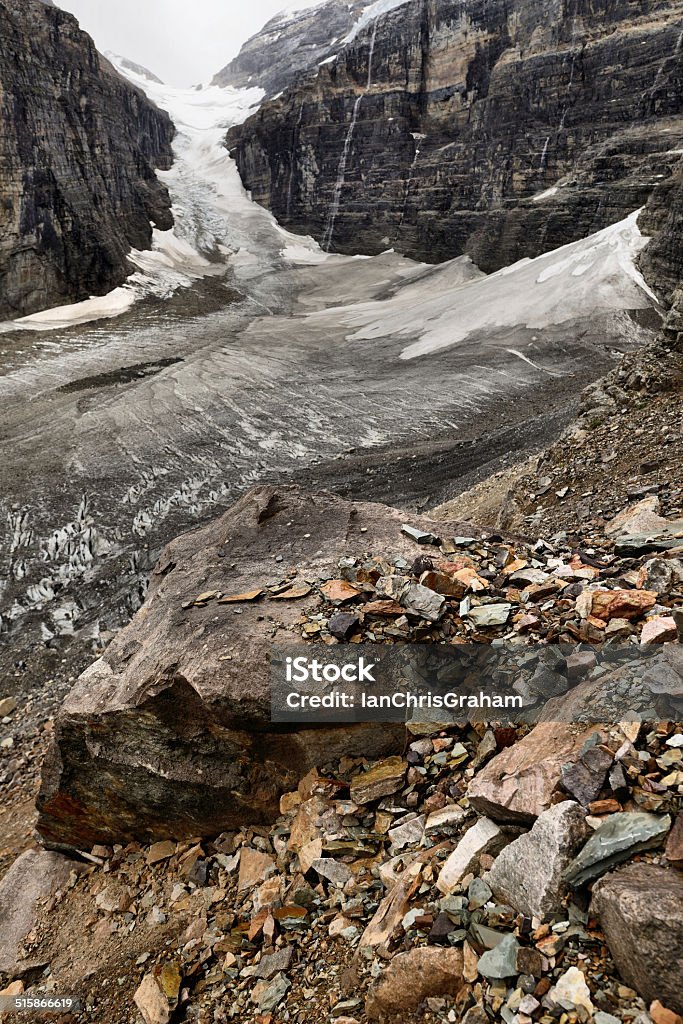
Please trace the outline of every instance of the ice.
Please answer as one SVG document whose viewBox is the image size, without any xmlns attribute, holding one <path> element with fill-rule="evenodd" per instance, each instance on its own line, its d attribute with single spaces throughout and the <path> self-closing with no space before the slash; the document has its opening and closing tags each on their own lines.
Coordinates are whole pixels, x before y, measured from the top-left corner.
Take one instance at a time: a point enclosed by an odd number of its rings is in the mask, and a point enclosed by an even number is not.
<svg viewBox="0 0 683 1024">
<path fill-rule="evenodd" d="M 352 29 L 348 36 L 345 38 L 344 43 L 349 43 L 353 41 L 357 35 L 376 19 L 414 0 L 376 0 L 376 2 L 367 7 Z"/>
<path fill-rule="evenodd" d="M 462 275 L 462 264 L 457 260 L 443 265 L 386 301 L 362 303 L 336 312 L 351 330 L 349 340 L 371 340 L 390 337 L 415 339 L 401 351 L 400 358 L 406 360 L 431 354 L 458 344 L 473 335 L 500 328 L 524 327 L 538 330 L 612 311 L 641 309 L 657 305 L 657 299 L 636 267 L 635 258 L 650 240 L 641 234 L 637 224 L 640 210 L 625 219 L 589 237 L 533 259 L 526 259 L 488 276 L 454 282 L 452 275 L 455 268 Z"/>
</svg>

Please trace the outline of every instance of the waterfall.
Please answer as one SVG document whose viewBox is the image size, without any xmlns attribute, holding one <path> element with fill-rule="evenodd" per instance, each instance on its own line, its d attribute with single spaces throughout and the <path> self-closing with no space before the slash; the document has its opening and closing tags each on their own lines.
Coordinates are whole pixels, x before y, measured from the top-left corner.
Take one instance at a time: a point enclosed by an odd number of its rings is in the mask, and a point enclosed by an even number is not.
<svg viewBox="0 0 683 1024">
<path fill-rule="evenodd" d="M 327 224 L 322 243 L 322 248 L 329 253 L 331 248 L 336 220 L 340 209 L 342 193 L 345 182 L 347 164 L 362 102 L 372 86 L 373 59 L 379 19 L 375 19 L 370 45 L 368 61 L 368 75 L 365 93 L 359 95 L 355 102 L 351 120 L 338 165 L 336 182 L 332 200 L 328 214 Z"/>
<path fill-rule="evenodd" d="M 552 137 L 548 136 L 545 141 L 542 153 L 540 168 L 541 170 L 545 170 L 547 162 L 547 157 L 550 139 Z"/>
<path fill-rule="evenodd" d="M 286 220 L 290 220 L 293 194 L 293 186 L 295 177 L 296 161 L 296 149 L 303 120 L 304 110 L 304 101 L 302 101 L 295 131 L 293 135 L 290 157 L 290 166 L 286 206 Z"/>
<path fill-rule="evenodd" d="M 419 133 L 413 133 L 413 138 L 415 142 L 415 152 L 408 174 L 406 181 L 401 215 L 398 227 L 399 232 L 405 220 L 410 192 L 411 184 L 413 180 L 421 150 L 420 143 L 427 137 L 423 134 Z"/>
</svg>

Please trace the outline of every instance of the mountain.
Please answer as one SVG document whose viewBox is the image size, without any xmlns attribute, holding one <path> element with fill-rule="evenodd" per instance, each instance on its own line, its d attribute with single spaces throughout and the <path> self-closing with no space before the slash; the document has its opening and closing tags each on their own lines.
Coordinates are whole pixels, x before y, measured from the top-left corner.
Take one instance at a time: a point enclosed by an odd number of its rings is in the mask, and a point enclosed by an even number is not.
<svg viewBox="0 0 683 1024">
<path fill-rule="evenodd" d="M 215 76 L 212 85 L 238 87 L 261 86 L 269 97 L 274 96 L 298 80 L 301 76 L 336 54 L 345 38 L 368 5 L 354 0 L 328 0 L 313 8 L 286 11 L 277 15 L 244 44 L 237 57 Z"/>
<path fill-rule="evenodd" d="M 0 0 L 0 118 L 5 129 L 0 136 L 0 319 L 12 318 L 52 306 L 107 292 L 131 273 L 126 257 L 131 248 L 146 249 L 152 244 L 152 222 L 164 230 L 172 226 L 169 195 L 154 173 L 157 167 L 168 168 L 172 161 L 171 143 L 174 131 L 170 118 L 148 101 L 144 94 L 122 79 L 103 57 L 72 15 L 38 0 Z"/>
<path fill-rule="evenodd" d="M 465 253 L 487 272 L 586 236 L 648 204 L 646 223 L 661 231 L 668 219 L 667 240 L 645 260 L 662 275 L 662 292 L 669 293 L 680 273 L 683 251 L 670 218 L 683 156 L 683 4 L 678 0 L 570 0 L 548 4 L 539 0 L 411 0 L 393 11 L 380 3 L 371 7 L 336 57 L 265 104 L 248 121 L 230 131 L 227 142 L 247 189 L 289 229 L 314 235 L 327 249 L 374 254 L 391 246 L 417 259 L 436 262 Z"/>
<path fill-rule="evenodd" d="M 146 67 L 111 51 L 105 51 L 105 55 L 114 65 L 127 71 L 130 71 L 148 81 L 156 84 L 163 85 L 163 81 Z"/>
</svg>

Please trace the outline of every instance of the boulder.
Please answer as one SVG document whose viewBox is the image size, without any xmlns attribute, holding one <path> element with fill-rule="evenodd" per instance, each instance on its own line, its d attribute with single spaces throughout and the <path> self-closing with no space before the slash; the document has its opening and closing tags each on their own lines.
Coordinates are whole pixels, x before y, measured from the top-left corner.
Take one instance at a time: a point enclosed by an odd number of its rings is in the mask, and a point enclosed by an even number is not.
<svg viewBox="0 0 683 1024">
<path fill-rule="evenodd" d="M 500 822 L 531 822 L 552 805 L 561 787 L 564 766 L 577 762 L 583 754 L 586 743 L 592 744 L 591 738 L 596 731 L 577 724 L 557 722 L 542 722 L 519 742 L 504 750 L 491 760 L 469 785 L 468 794 L 470 802 L 478 812 Z"/>
<path fill-rule="evenodd" d="M 485 879 L 496 897 L 529 917 L 537 917 L 542 920 L 561 910 L 563 897 L 567 888 L 562 874 L 588 832 L 583 811 L 575 801 L 565 801 L 540 814 L 531 831 L 516 839 L 499 854 Z"/>
<path fill-rule="evenodd" d="M 673 1012 L 683 1013 L 683 875 L 676 871 L 644 863 L 632 863 L 604 877 L 594 886 L 591 913 L 598 917 L 612 955 L 624 981 L 641 995 L 647 1003 L 658 999 Z"/>
<path fill-rule="evenodd" d="M 299 617 L 318 608 L 321 598 L 312 586 L 291 586 L 294 596 L 285 601 L 267 590 L 296 569 L 299 581 L 336 578 L 340 557 L 365 551 L 390 551 L 412 563 L 418 548 L 402 530 L 405 515 L 380 505 L 348 502 L 335 496 L 262 486 L 249 492 L 222 518 L 169 544 L 153 572 L 147 601 L 130 625 L 119 634 L 102 657 L 82 675 L 56 719 L 54 745 L 46 763 L 39 803 L 38 831 L 49 846 L 86 849 L 99 842 L 176 838 L 217 833 L 240 825 L 271 820 L 278 814 L 278 801 L 311 767 L 342 755 L 376 758 L 401 752 L 405 730 L 385 724 L 307 727 L 272 725 L 270 703 L 270 660 L 273 644 L 302 644 Z M 437 526 L 427 519 L 411 515 L 413 525 L 430 533 Z M 469 528 L 451 524 L 454 535 Z"/>
<path fill-rule="evenodd" d="M 671 816 L 638 811 L 611 814 L 595 831 L 581 851 L 570 863 L 565 872 L 566 881 L 573 886 L 583 885 L 597 878 L 635 854 L 663 845 L 671 825 Z"/>
<path fill-rule="evenodd" d="M 461 950 L 435 947 L 421 947 L 397 955 L 372 986 L 366 1001 L 366 1014 L 372 1020 L 403 1020 L 427 998 L 457 994 L 463 983 L 463 959 Z"/>
<path fill-rule="evenodd" d="M 84 866 L 58 854 L 39 849 L 25 851 L 12 865 L 0 884 L 0 973 L 15 975 L 32 965 L 27 962 L 22 963 L 21 948 L 25 939 L 34 927 L 39 903 L 52 897 L 68 883 L 72 870 L 80 871 Z"/>
</svg>

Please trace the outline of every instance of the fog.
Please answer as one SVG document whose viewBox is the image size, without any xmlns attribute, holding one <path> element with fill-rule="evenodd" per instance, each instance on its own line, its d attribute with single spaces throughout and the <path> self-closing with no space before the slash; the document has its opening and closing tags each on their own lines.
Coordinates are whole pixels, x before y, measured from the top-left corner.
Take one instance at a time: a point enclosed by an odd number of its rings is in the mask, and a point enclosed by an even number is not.
<svg viewBox="0 0 683 1024">
<path fill-rule="evenodd" d="M 111 50 L 143 65 L 169 84 L 183 86 L 209 81 L 239 50 L 242 43 L 262 27 L 268 20 L 285 7 L 300 8 L 315 6 L 320 0 L 254 0 L 241 4 L 232 0 L 119 0 L 114 4 L 96 0 L 55 0 L 59 6 L 77 16 L 83 28 L 93 36 L 100 50 Z"/>
</svg>

